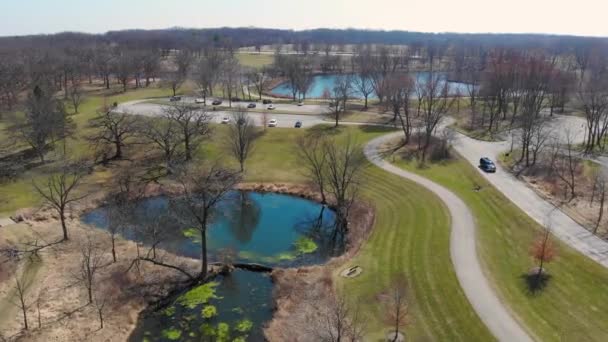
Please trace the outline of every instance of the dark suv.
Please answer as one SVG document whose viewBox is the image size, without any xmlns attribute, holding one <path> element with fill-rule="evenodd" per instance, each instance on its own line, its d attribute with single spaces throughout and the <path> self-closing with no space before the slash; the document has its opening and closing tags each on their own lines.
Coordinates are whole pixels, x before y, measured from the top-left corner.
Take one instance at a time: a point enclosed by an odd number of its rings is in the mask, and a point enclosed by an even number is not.
<svg viewBox="0 0 608 342">
<path fill-rule="evenodd" d="M 486 157 L 482 157 L 484 158 L 481 158 L 479 164 L 479 168 L 486 172 L 491 173 L 497 172 L 496 171 L 496 167 L 493 161 Z"/>
</svg>

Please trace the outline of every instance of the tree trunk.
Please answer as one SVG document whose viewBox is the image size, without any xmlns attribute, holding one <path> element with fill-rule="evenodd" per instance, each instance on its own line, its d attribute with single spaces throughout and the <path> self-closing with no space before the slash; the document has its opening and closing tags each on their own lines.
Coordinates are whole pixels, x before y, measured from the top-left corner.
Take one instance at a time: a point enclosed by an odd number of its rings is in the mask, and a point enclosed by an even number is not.
<svg viewBox="0 0 608 342">
<path fill-rule="evenodd" d="M 27 310 L 25 306 L 25 304 L 22 300 L 22 311 L 24 323 L 24 329 L 27 330 L 29 329 L 27 318 Z"/>
<path fill-rule="evenodd" d="M 92 279 L 88 279 L 89 283 L 87 288 L 88 296 L 88 300 L 89 300 L 88 304 L 92 304 L 93 303 L 92 286 Z"/>
<path fill-rule="evenodd" d="M 60 210 L 60 218 L 62 227 L 63 235 L 63 240 L 65 241 L 69 240 L 66 223 L 65 220 L 65 210 L 66 209 L 62 208 Z"/>
<path fill-rule="evenodd" d="M 103 329 L 104 327 L 104 323 L 102 310 L 100 308 L 98 311 L 98 314 L 100 322 L 100 329 Z"/>
<path fill-rule="evenodd" d="M 602 189 L 602 192 L 600 198 L 600 207 L 599 212 L 598 219 L 594 228 L 593 233 L 596 234 L 601 222 L 603 215 L 605 199 L 605 189 Z"/>
<path fill-rule="evenodd" d="M 185 153 L 185 157 L 186 161 L 190 161 L 192 159 L 190 143 L 190 138 L 188 132 L 187 134 L 187 129 L 184 129 L 184 139 Z"/>
<path fill-rule="evenodd" d="M 121 159 L 122 157 L 122 145 L 120 141 L 115 141 L 115 150 L 116 148 L 115 157 L 114 155 L 113 159 Z"/>
<path fill-rule="evenodd" d="M 111 252 L 112 252 L 113 262 L 116 263 L 117 261 L 115 245 L 115 235 L 113 234 L 112 233 L 111 238 L 112 249 Z"/>
<path fill-rule="evenodd" d="M 202 227 L 204 228 L 201 231 L 201 258 L 202 262 L 201 269 L 201 279 L 205 279 L 207 274 L 208 261 L 207 256 L 206 235 L 206 228 Z"/>
</svg>

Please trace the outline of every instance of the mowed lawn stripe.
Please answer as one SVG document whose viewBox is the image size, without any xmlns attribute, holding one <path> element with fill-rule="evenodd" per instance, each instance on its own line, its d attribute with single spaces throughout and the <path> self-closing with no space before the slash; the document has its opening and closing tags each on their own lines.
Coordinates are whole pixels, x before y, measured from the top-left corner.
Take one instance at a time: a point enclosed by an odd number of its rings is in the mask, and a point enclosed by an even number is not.
<svg viewBox="0 0 608 342">
<path fill-rule="evenodd" d="M 485 271 L 503 301 L 515 314 L 538 340 L 547 341 L 608 341 L 608 270 L 565 245 L 554 239 L 558 252 L 556 260 L 546 266 L 552 276 L 547 287 L 543 291 L 533 294 L 528 290 L 522 277 L 535 263 L 529 255 L 529 248 L 540 232 L 541 227 L 512 203 L 490 184 L 465 160 L 458 158 L 456 160 L 434 165 L 424 169 L 417 168 L 414 164 L 403 161 L 394 162 L 398 166 L 426 177 L 450 189 L 464 201 L 474 214 L 478 229 L 478 252 Z M 472 191 L 477 186 L 481 186 L 481 191 Z"/>
<path fill-rule="evenodd" d="M 449 249 L 450 220 L 446 209 L 441 201 L 427 190 L 399 177 L 372 166 L 366 172 L 366 180 L 362 193 L 365 200 L 374 204 L 376 211 L 376 225 L 369 240 L 350 264 L 363 266 L 364 272 L 359 278 L 346 280 L 338 278 L 338 287 L 354 301 L 361 301 L 367 314 L 368 328 L 371 333 L 369 340 L 379 339 L 390 328 L 385 322 L 386 315 L 382 304 L 378 299 L 378 294 L 385 290 L 397 274 L 404 273 L 409 280 L 411 309 L 410 326 L 406 328 L 406 333 L 411 340 L 423 339 L 461 341 L 481 340 L 486 341 L 493 340 L 492 336 L 472 309 L 460 287 L 451 263 Z"/>
</svg>

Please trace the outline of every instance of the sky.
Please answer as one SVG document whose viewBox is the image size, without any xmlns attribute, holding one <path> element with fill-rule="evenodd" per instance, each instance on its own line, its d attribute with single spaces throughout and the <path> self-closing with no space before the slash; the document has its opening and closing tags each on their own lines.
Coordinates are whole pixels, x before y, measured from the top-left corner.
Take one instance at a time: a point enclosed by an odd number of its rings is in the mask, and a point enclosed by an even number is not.
<svg viewBox="0 0 608 342">
<path fill-rule="evenodd" d="M 426 32 L 519 33 L 541 33 L 598 36 L 608 36 L 608 0 L 343 0 L 0 0 L 0 36 L 4 36 L 73 31 L 101 33 L 113 30 L 140 28 L 149 29 L 176 27 L 202 28 L 217 27 L 244 27 L 248 26 L 289 29 L 334 28 L 352 28 L 419 31 Z"/>
</svg>

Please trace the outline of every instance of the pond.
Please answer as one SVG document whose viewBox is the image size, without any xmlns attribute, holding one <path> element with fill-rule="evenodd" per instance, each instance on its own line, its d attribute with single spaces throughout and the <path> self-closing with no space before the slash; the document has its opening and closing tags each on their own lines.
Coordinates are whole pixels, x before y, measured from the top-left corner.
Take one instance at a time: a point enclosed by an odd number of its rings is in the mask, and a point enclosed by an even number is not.
<svg viewBox="0 0 608 342">
<path fill-rule="evenodd" d="M 272 283 L 268 275 L 240 270 L 235 270 L 229 276 L 220 277 L 209 283 L 191 289 L 177 295 L 172 298 L 171 304 L 161 311 L 140 319 L 136 328 L 128 340 L 133 341 L 204 341 L 208 339 L 218 341 L 264 341 L 262 326 L 271 319 L 273 314 L 272 301 Z"/>
<path fill-rule="evenodd" d="M 210 225 L 207 230 L 207 242 L 211 261 L 228 256 L 238 262 L 252 262 L 272 266 L 297 266 L 322 263 L 329 258 L 342 252 L 342 243 L 332 238 L 335 216 L 334 212 L 315 202 L 301 198 L 282 194 L 233 191 L 228 193 L 213 212 Z M 161 196 L 143 199 L 134 204 L 131 217 L 122 220 L 120 224 L 133 228 L 124 230 L 123 235 L 132 240 L 146 242 L 147 237 L 136 228 L 157 225 L 162 221 L 164 238 L 159 247 L 179 255 L 195 258 L 200 258 L 200 238 L 199 231 L 193 228 L 194 223 L 190 224 L 172 215 L 170 206 L 179 205 L 179 201 L 171 201 L 168 197 Z M 81 219 L 84 223 L 107 229 L 113 217 L 109 208 L 101 207 L 85 214 Z"/>
<path fill-rule="evenodd" d="M 347 76 L 345 75 L 327 74 L 313 75 L 312 83 L 305 97 L 312 98 L 322 98 L 325 91 L 327 90 L 331 91 L 335 85 L 338 78 Z M 463 94 L 467 94 L 467 84 L 458 82 L 448 81 L 448 73 L 434 73 L 440 78 L 441 82 L 448 82 L 449 92 L 453 95 L 457 93 Z M 271 94 L 292 97 L 292 90 L 288 83 L 282 83 L 271 90 Z M 415 75 L 418 81 L 423 83 L 428 81 L 430 78 L 430 72 L 416 72 Z M 363 98 L 363 95 L 358 90 L 353 89 L 350 95 L 354 98 Z M 372 98 L 376 98 L 375 93 L 369 97 Z M 353 75 L 353 77 L 358 77 L 357 75 Z"/>
<path fill-rule="evenodd" d="M 225 196 L 213 212 L 211 222 L 207 232 L 210 262 L 229 255 L 236 262 L 252 262 L 277 267 L 289 267 L 323 263 L 330 258 L 343 252 L 343 241 L 335 235 L 335 212 L 313 201 L 283 194 L 233 191 Z M 219 277 L 209 286 L 196 288 L 171 298 L 171 305 L 163 311 L 140 319 L 131 340 L 139 341 L 201 340 L 201 336 L 213 335 L 218 340 L 219 335 L 229 335 L 228 342 L 243 336 L 247 342 L 262 340 L 263 324 L 272 318 L 272 284 L 267 274 L 237 270 L 230 275 Z M 112 208 L 101 207 L 84 214 L 80 219 L 85 223 L 104 229 L 112 225 L 120 225 L 122 235 L 131 240 L 147 243 L 147 235 L 140 233 L 147 227 L 162 227 L 164 239 L 159 247 L 180 255 L 196 258 L 200 258 L 200 246 L 199 233 L 183 219 L 183 211 L 179 209 L 181 199 L 159 196 L 144 199 L 134 202 L 127 218 L 123 217 L 118 220 Z M 197 301 L 183 300 L 183 297 L 202 297 Z"/>
</svg>

